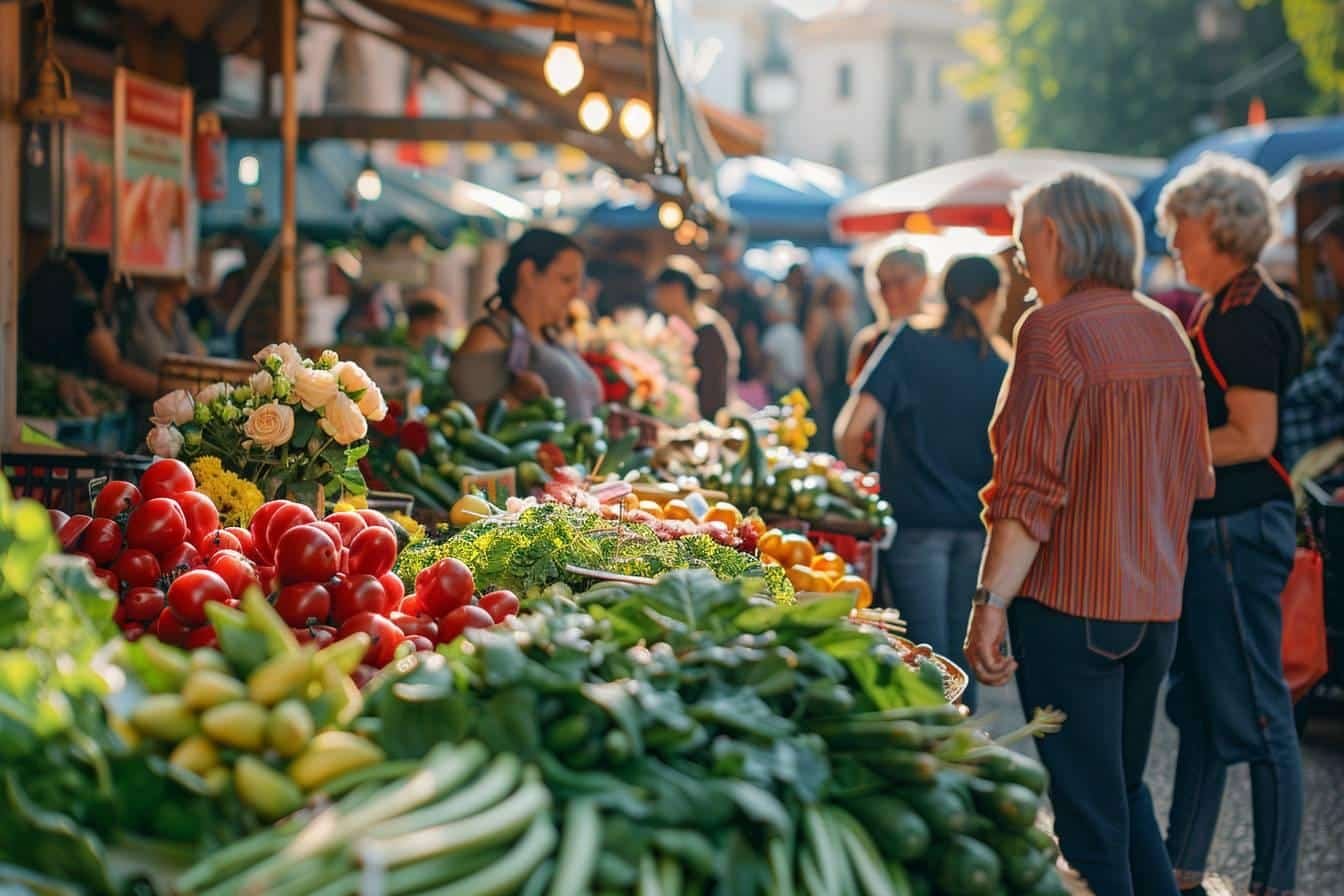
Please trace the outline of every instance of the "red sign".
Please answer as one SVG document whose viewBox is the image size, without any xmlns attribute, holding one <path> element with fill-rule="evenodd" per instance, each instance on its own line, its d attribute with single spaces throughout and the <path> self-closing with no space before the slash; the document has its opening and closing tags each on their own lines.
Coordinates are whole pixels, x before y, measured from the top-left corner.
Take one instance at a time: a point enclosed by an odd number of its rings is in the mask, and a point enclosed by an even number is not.
<svg viewBox="0 0 1344 896">
<path fill-rule="evenodd" d="M 80 117 L 66 126 L 64 159 L 66 190 L 65 245 L 72 249 L 95 252 L 109 252 L 112 245 L 113 223 L 113 164 L 114 158 L 113 135 L 113 105 L 107 99 L 81 94 L 76 97 L 80 105 Z"/>
</svg>

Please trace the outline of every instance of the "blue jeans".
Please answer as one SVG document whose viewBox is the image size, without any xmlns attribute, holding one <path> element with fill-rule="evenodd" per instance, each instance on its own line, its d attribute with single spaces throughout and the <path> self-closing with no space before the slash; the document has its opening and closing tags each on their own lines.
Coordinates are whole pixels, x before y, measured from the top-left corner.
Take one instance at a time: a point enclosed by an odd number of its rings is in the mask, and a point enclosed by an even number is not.
<svg viewBox="0 0 1344 896">
<path fill-rule="evenodd" d="M 1167 701 L 1167 713 L 1181 734 L 1168 837 L 1169 852 L 1181 886 L 1193 886 L 1201 881 L 1217 824 L 1228 764 L 1248 762 L 1252 787 L 1255 854 L 1250 892 L 1280 895 L 1293 891 L 1303 812 L 1302 768 L 1290 694 L 1282 673 L 1280 597 L 1292 566 L 1295 543 L 1295 513 L 1288 501 L 1274 501 L 1251 510 L 1212 519 L 1193 519 L 1189 532 L 1189 556 L 1179 640 Z"/>
<path fill-rule="evenodd" d="M 1143 780 L 1160 689 L 1175 647 L 1177 622 L 1112 622 L 1067 615 L 1021 597 L 1008 610 L 1011 646 L 1019 665 L 1016 676 L 1023 712 L 1029 717 L 1036 708 L 1052 706 L 1068 714 L 1061 731 L 1038 741 L 1038 751 L 1050 774 L 1050 795 L 1062 854 L 1098 896 L 1175 896 L 1177 890 L 1150 793 Z"/>
<path fill-rule="evenodd" d="M 900 612 L 907 624 L 907 635 L 912 641 L 929 643 L 936 652 L 947 657 L 969 672 L 963 647 L 986 534 L 977 530 L 899 529 L 890 548 L 884 551 L 879 586 L 885 603 Z M 974 709 L 977 693 L 973 676 L 962 701 Z"/>
</svg>

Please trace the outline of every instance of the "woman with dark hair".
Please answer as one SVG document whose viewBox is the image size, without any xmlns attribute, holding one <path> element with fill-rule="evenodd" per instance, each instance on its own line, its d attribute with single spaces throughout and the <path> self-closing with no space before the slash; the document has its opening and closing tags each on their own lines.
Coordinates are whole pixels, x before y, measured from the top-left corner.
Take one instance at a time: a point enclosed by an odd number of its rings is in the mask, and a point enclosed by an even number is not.
<svg viewBox="0 0 1344 896">
<path fill-rule="evenodd" d="M 578 355 L 563 345 L 559 338 L 572 301 L 578 296 L 584 275 L 584 255 L 578 244 L 568 236 L 544 229 L 531 229 L 515 242 L 497 277 L 497 291 L 486 304 L 487 314 L 471 327 L 449 370 L 454 392 L 473 407 L 484 406 L 502 397 L 518 402 L 549 395 L 564 399 L 571 418 L 589 418 L 601 401 L 601 386 L 595 374 Z"/>
<path fill-rule="evenodd" d="M 996 262 L 986 257 L 966 257 L 953 262 L 946 272 L 943 289 L 947 310 L 940 328 L 924 331 L 905 326 L 893 338 L 892 348 L 868 366 L 836 423 L 836 438 L 842 458 L 853 463 L 863 452 L 863 435 L 880 417 L 883 423 L 878 466 L 883 497 L 891 504 L 898 529 L 891 547 L 883 553 L 879 584 L 885 601 L 908 621 L 909 633 L 965 667 L 962 645 L 985 538 L 978 492 L 990 479 L 993 466 L 987 431 L 1008 365 L 992 341 L 1004 309 L 1004 278 Z M 977 695 L 973 683 L 964 699 L 973 706 Z"/>
</svg>

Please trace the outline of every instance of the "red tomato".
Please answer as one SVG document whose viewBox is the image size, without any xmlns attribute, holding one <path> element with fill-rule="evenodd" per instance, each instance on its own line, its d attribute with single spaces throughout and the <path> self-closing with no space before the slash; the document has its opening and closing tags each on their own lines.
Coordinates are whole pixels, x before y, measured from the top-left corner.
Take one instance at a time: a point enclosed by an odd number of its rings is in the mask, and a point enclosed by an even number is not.
<svg viewBox="0 0 1344 896">
<path fill-rule="evenodd" d="M 127 591 L 120 604 L 129 620 L 139 622 L 151 622 L 158 618 L 165 608 L 165 593 L 157 587 L 135 587 Z"/>
<path fill-rule="evenodd" d="M 340 512 L 329 514 L 324 520 L 334 525 L 342 532 L 342 544 L 348 545 L 357 533 L 370 525 L 358 513 L 352 511 L 348 512 Z"/>
<path fill-rule="evenodd" d="M 63 511 L 55 509 L 48 509 L 49 518 L 53 532 L 59 533 L 66 523 L 71 517 Z"/>
<path fill-rule="evenodd" d="M 334 627 L 327 625 L 306 625 L 301 627 L 294 627 L 293 631 L 299 643 L 313 643 L 320 649 L 334 642 L 338 633 Z"/>
<path fill-rule="evenodd" d="M 69 517 L 57 532 L 63 551 L 72 552 L 78 549 L 82 537 L 92 520 L 90 516 L 82 514 L 77 514 Z"/>
<path fill-rule="evenodd" d="M 192 631 L 187 637 L 184 646 L 191 649 L 218 648 L 218 641 L 215 629 L 211 626 L 206 625 Z"/>
<path fill-rule="evenodd" d="M 237 537 L 226 529 L 218 529 L 199 540 L 197 546 L 203 559 L 208 561 L 213 555 L 221 550 L 229 550 L 241 553 L 242 546 Z"/>
<path fill-rule="evenodd" d="M 305 505 L 287 501 L 285 505 L 276 510 L 268 523 L 264 540 L 267 547 L 273 554 L 277 548 L 279 540 L 289 531 L 295 527 L 316 521 L 316 514 Z"/>
<path fill-rule="evenodd" d="M 398 609 L 405 595 L 404 584 L 398 576 L 389 572 L 377 578 L 387 594 L 387 599 L 384 609 L 384 615 L 390 615 L 392 611 Z"/>
<path fill-rule="evenodd" d="M 168 573 L 183 570 L 200 569 L 206 565 L 199 552 L 193 544 L 184 541 L 165 553 L 161 554 L 159 558 L 162 569 Z"/>
<path fill-rule="evenodd" d="M 81 549 L 90 556 L 98 567 L 110 568 L 122 551 L 123 539 L 121 527 L 112 519 L 96 518 L 91 520 L 84 532 L 80 542 Z"/>
<path fill-rule="evenodd" d="M 148 500 L 131 514 L 126 529 L 127 546 L 147 549 L 157 555 L 163 555 L 176 546 L 185 543 L 189 533 L 186 517 L 177 501 L 164 497 L 156 497 Z"/>
<path fill-rule="evenodd" d="M 175 496 L 186 517 L 191 541 L 199 547 L 205 538 L 220 528 L 220 521 L 218 511 L 211 499 L 203 493 L 196 491 L 187 491 Z"/>
<path fill-rule="evenodd" d="M 223 602 L 233 597 L 229 586 L 221 576 L 207 569 L 194 569 L 182 574 L 172 583 L 167 593 L 167 600 L 170 607 L 184 623 L 194 626 L 204 625 L 207 619 L 204 609 L 205 603 L 212 601 Z"/>
<path fill-rule="evenodd" d="M 403 632 L 385 616 L 371 612 L 363 612 L 348 618 L 340 627 L 338 637 L 343 639 L 357 632 L 364 632 L 371 637 L 372 643 L 364 658 L 364 663 L 379 668 L 385 665 L 393 659 L 397 648 L 405 638 Z"/>
<path fill-rule="evenodd" d="M 365 521 L 368 526 L 374 526 L 384 528 L 395 535 L 395 530 L 389 520 L 379 511 L 368 509 L 362 509 L 355 512 Z"/>
<path fill-rule="evenodd" d="M 319 584 L 305 582 L 286 586 L 280 590 L 274 601 L 275 610 L 285 622 L 292 626 L 301 626 L 321 624 L 328 618 L 331 606 L 331 596 L 325 587 Z"/>
<path fill-rule="evenodd" d="M 139 489 L 128 481 L 112 481 L 107 483 L 99 493 L 93 505 L 93 514 L 96 518 L 115 519 L 127 515 L 141 505 L 144 499 Z"/>
<path fill-rule="evenodd" d="M 437 623 L 430 616 L 412 616 L 401 612 L 393 611 L 389 617 L 407 636 L 418 635 L 426 637 L 432 641 L 436 639 L 438 631 Z"/>
<path fill-rule="evenodd" d="M 308 524 L 326 533 L 338 550 L 344 547 L 344 537 L 340 529 L 335 525 L 323 520 L 319 520 Z"/>
<path fill-rule="evenodd" d="M 325 532 L 313 525 L 300 525 L 287 531 L 279 538 L 275 546 L 276 567 L 281 580 L 285 584 L 308 582 L 322 583 L 330 579 L 338 572 L 338 561 L 337 548 Z"/>
<path fill-rule="evenodd" d="M 282 587 L 283 583 L 281 582 L 274 566 L 258 566 L 257 570 L 259 581 L 263 591 L 270 593 L 276 592 Z"/>
<path fill-rule="evenodd" d="M 493 619 L 488 612 L 477 606 L 467 605 L 457 607 L 438 620 L 438 643 L 443 644 L 451 643 L 468 628 L 488 628 L 495 624 Z"/>
<path fill-rule="evenodd" d="M 174 613 L 171 607 L 166 607 L 159 616 L 153 627 L 153 633 L 163 642 L 179 646 L 183 646 L 193 627 L 186 624 Z"/>
<path fill-rule="evenodd" d="M 122 635 L 127 641 L 132 642 L 139 640 L 145 634 L 147 630 L 146 626 L 136 623 L 128 623 L 121 628 Z"/>
<path fill-rule="evenodd" d="M 145 499 L 166 498 L 193 490 L 196 484 L 193 474 L 187 465 L 179 460 L 166 458 L 157 460 L 142 474 L 140 482 L 140 491 Z"/>
<path fill-rule="evenodd" d="M 348 547 L 342 547 L 339 552 L 339 558 L 338 563 L 340 572 L 344 574 L 349 574 L 350 550 Z"/>
<path fill-rule="evenodd" d="M 434 641 L 424 636 L 416 635 L 411 635 L 406 638 L 407 642 L 413 645 L 416 652 L 432 652 L 434 649 Z"/>
<path fill-rule="evenodd" d="M 404 614 L 415 616 L 420 615 L 424 615 L 426 611 L 416 595 L 412 594 L 403 598 L 399 607 L 399 611 Z"/>
<path fill-rule="evenodd" d="M 398 547 L 396 538 L 391 529 L 377 526 L 370 526 L 356 535 L 350 546 L 350 554 L 349 569 L 352 574 L 367 574 L 377 577 L 391 571 L 396 559 Z"/>
<path fill-rule="evenodd" d="M 520 608 L 520 600 L 512 591 L 500 590 L 488 594 L 482 597 L 479 604 L 497 623 L 503 621 L 508 617 L 517 614 Z"/>
<path fill-rule="evenodd" d="M 124 629 L 127 625 L 131 624 L 131 620 L 128 614 L 125 601 L 118 601 L 112 617 L 114 622 L 120 629 Z"/>
<path fill-rule="evenodd" d="M 115 594 L 119 592 L 121 585 L 120 580 L 116 573 L 110 570 L 99 568 L 93 570 L 95 576 L 101 580 L 105 586 Z"/>
<path fill-rule="evenodd" d="M 380 614 L 386 600 L 386 594 L 378 580 L 369 575 L 358 574 L 349 576 L 337 576 L 327 583 L 327 589 L 331 596 L 331 607 L 330 616 L 335 624 L 341 625 L 351 618 L 364 613 Z"/>
<path fill-rule="evenodd" d="M 256 566 L 244 556 L 236 551 L 224 550 L 214 554 L 207 563 L 207 568 L 221 577 L 227 584 L 233 597 L 239 598 L 249 586 L 260 586 L 260 577 Z"/>
<path fill-rule="evenodd" d="M 235 527 L 227 527 L 224 531 L 233 536 L 239 543 L 238 550 L 251 559 L 255 549 L 255 540 L 251 531 L 245 528 Z"/>
<path fill-rule="evenodd" d="M 415 593 L 427 613 L 436 617 L 444 616 L 454 609 L 470 604 L 476 586 L 470 569 L 458 559 L 449 557 L 440 560 L 418 573 L 415 583 Z"/>
<path fill-rule="evenodd" d="M 270 546 L 266 539 L 267 530 L 271 519 L 276 512 L 291 503 L 283 500 L 274 500 L 263 504 L 253 515 L 248 527 L 253 535 L 256 550 L 263 559 L 270 559 Z"/>
<path fill-rule="evenodd" d="M 141 548 L 131 548 L 122 552 L 115 562 L 113 570 L 127 587 L 156 586 L 162 573 L 159 561 L 151 552 Z"/>
</svg>

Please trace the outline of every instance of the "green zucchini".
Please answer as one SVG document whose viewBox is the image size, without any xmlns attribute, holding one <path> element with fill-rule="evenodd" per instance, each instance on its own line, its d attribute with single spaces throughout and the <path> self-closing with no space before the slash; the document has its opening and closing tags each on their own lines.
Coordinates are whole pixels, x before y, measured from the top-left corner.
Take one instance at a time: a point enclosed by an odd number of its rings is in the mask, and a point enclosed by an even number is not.
<svg viewBox="0 0 1344 896">
<path fill-rule="evenodd" d="M 910 784 L 923 783 L 932 783 L 936 778 L 940 765 L 936 757 L 928 753 L 890 749 L 885 749 L 866 757 L 866 762 L 881 775 L 891 781 Z"/>
<path fill-rule="evenodd" d="M 944 892 L 958 896 L 994 896 L 1000 886 L 1002 875 L 1002 867 L 998 857 L 990 847 L 979 841 L 963 835 L 957 834 L 938 844 L 929 852 L 936 885 Z"/>
<path fill-rule="evenodd" d="M 541 441 L 533 441 L 521 442 L 511 447 L 508 461 L 509 465 L 516 466 L 529 461 L 535 461 L 541 446 Z"/>
<path fill-rule="evenodd" d="M 1035 848 L 1025 837 L 1019 834 L 1000 832 L 994 832 L 985 837 L 985 842 L 995 850 L 1002 864 L 1004 881 L 1016 891 L 1030 890 L 1051 867 L 1053 863 L 1049 856 L 1044 852 Z"/>
<path fill-rule="evenodd" d="M 461 428 L 467 428 L 474 429 L 478 428 L 478 422 L 476 413 L 471 406 L 460 400 L 455 400 L 450 403 L 448 407 L 456 411 Z"/>
<path fill-rule="evenodd" d="M 408 449 L 402 448 L 395 453 L 395 464 L 400 474 L 416 485 L 420 485 L 422 481 L 422 470 L 418 457 Z"/>
<path fill-rule="evenodd" d="M 506 402 L 502 398 L 497 400 L 486 410 L 484 419 L 480 427 L 481 431 L 488 433 L 493 432 L 503 423 L 504 417 L 508 409 Z"/>
<path fill-rule="evenodd" d="M 899 798 L 880 794 L 849 802 L 846 807 L 870 830 L 877 842 L 881 844 L 885 855 L 901 862 L 907 862 L 920 858 L 928 849 L 931 842 L 930 828 L 918 814 Z"/>
<path fill-rule="evenodd" d="M 972 822 L 972 816 L 969 805 L 959 791 L 951 787 L 941 784 L 932 786 L 906 789 L 899 794 L 917 814 L 923 819 L 935 836 L 942 837 L 963 832 L 969 828 Z"/>
<path fill-rule="evenodd" d="M 1048 783 L 1048 774 L 1042 764 L 1007 747 L 993 745 L 980 750 L 976 761 L 985 777 L 998 782 L 1018 784 L 1038 795 L 1045 793 Z"/>
<path fill-rule="evenodd" d="M 1014 831 L 1022 831 L 1032 826 L 1040 806 L 1040 799 L 1026 788 L 1014 783 L 999 783 L 987 793 L 976 790 L 973 795 L 978 809 L 1003 828 Z"/>
<path fill-rule="evenodd" d="M 389 471 L 386 475 L 389 485 L 393 490 L 411 495 L 417 504 L 428 510 L 444 510 L 448 509 L 440 504 L 438 500 L 417 483 L 410 482 L 405 476 L 399 475 L 393 471 Z"/>
<path fill-rule="evenodd" d="M 530 460 L 526 460 L 517 464 L 517 479 L 520 493 L 524 494 L 545 485 L 551 479 L 537 462 Z"/>
<path fill-rule="evenodd" d="M 461 432 L 457 441 L 458 447 L 471 456 L 476 457 L 491 464 L 495 467 L 501 468 L 509 465 L 510 450 L 498 441 L 482 432 L 472 430 Z"/>
<path fill-rule="evenodd" d="M 428 456 L 437 465 L 450 458 L 451 454 L 451 446 L 443 433 L 436 429 L 431 429 L 428 434 Z"/>
<path fill-rule="evenodd" d="M 1069 896 L 1069 891 L 1056 871 L 1050 868 L 1036 883 L 1032 888 L 1020 891 L 1023 896 Z"/>
<path fill-rule="evenodd" d="M 434 470 L 422 469 L 421 486 L 437 499 L 444 507 L 449 508 L 461 497 L 459 489 L 438 475 Z"/>
<path fill-rule="evenodd" d="M 566 429 L 563 424 L 548 420 L 534 421 L 507 422 L 491 435 L 505 445 L 513 446 L 522 443 L 533 441 L 549 441 L 563 434 Z"/>
</svg>

